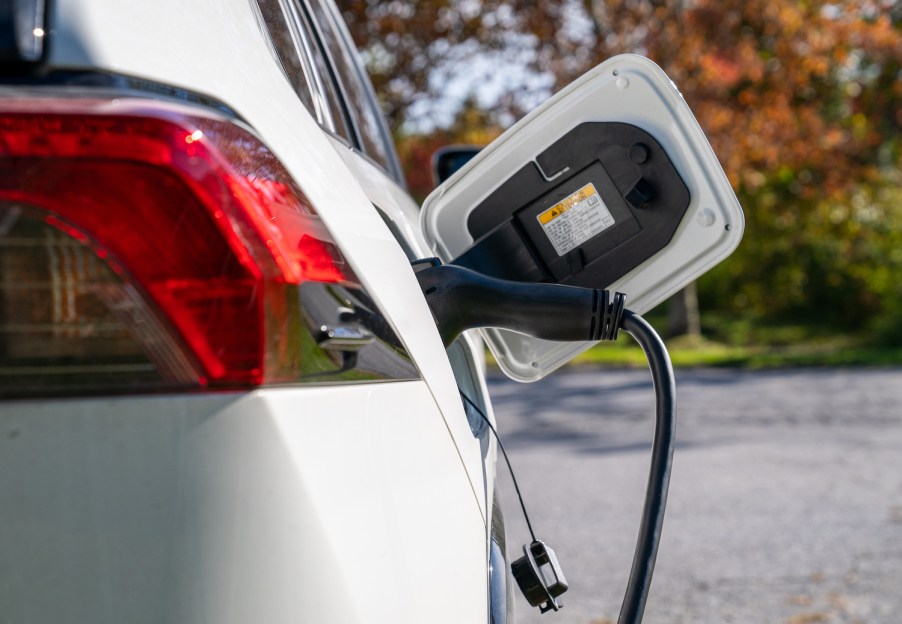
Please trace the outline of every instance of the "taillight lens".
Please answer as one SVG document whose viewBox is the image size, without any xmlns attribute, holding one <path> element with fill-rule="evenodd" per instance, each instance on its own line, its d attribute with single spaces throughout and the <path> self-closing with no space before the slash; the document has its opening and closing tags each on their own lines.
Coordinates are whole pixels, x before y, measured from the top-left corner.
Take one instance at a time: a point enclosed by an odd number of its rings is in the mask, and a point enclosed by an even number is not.
<svg viewBox="0 0 902 624">
<path fill-rule="evenodd" d="M 9 395 L 27 386 L 39 391 L 140 389 L 146 387 L 243 387 L 268 382 L 289 382 L 300 377 L 305 349 L 298 302 L 300 285 L 311 281 L 355 289 L 356 278 L 302 191 L 261 141 L 239 123 L 194 108 L 137 100 L 96 101 L 35 99 L 0 102 L 0 369 L 0 391 Z"/>
<path fill-rule="evenodd" d="M 124 387 L 193 386 L 200 372 L 192 361 L 184 355 L 180 341 L 154 315 L 138 291 L 116 273 L 88 246 L 60 228 L 61 224 L 55 218 L 14 205 L 0 206 L 0 317 L 2 324 L 0 331 L 0 390 L 5 394 L 18 394 L 45 389 L 101 390 L 116 385 Z"/>
</svg>

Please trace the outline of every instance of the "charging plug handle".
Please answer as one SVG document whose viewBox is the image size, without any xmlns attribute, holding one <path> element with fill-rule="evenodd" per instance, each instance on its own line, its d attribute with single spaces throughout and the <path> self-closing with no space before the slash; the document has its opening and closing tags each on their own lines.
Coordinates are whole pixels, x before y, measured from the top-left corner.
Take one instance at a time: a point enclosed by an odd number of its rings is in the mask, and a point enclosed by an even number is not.
<svg viewBox="0 0 902 624">
<path fill-rule="evenodd" d="M 554 341 L 584 341 L 615 340 L 620 327 L 625 298 L 622 294 L 596 289 L 574 287 L 555 284 L 515 282 L 490 277 L 456 265 L 440 265 L 422 269 L 416 274 L 446 348 L 466 329 L 488 327 L 503 328 Z"/>
</svg>

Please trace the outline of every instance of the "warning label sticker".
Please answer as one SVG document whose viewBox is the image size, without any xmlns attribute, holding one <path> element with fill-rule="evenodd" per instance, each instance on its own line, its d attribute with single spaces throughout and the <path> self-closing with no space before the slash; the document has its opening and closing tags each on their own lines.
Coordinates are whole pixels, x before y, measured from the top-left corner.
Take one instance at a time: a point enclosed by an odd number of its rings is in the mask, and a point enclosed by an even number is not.
<svg viewBox="0 0 902 624">
<path fill-rule="evenodd" d="M 589 183 L 560 202 L 539 214 L 537 218 L 558 254 L 562 256 L 614 224 L 615 220 L 603 202 L 594 185 Z"/>
</svg>

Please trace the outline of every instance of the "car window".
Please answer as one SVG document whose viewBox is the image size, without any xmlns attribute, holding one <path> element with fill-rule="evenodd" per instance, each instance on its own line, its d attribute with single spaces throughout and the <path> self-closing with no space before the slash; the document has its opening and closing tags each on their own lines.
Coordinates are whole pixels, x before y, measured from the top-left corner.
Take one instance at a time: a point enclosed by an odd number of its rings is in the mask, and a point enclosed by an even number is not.
<svg viewBox="0 0 902 624">
<path fill-rule="evenodd" d="M 257 5 L 275 54 L 281 65 L 282 69 L 298 96 L 312 115 L 319 118 L 315 97 L 314 81 L 310 67 L 302 61 L 290 31 L 280 0 L 257 0 Z"/>
<path fill-rule="evenodd" d="M 333 78 L 338 85 L 355 126 L 360 149 L 373 160 L 397 178 L 400 171 L 388 131 L 382 118 L 382 114 L 368 78 L 359 62 L 356 50 L 333 8 L 318 0 L 311 0 L 309 3 L 323 47 L 329 56 L 334 69 Z"/>
<path fill-rule="evenodd" d="M 353 144 L 353 137 L 335 85 L 331 78 L 326 61 L 318 51 L 316 40 L 306 14 L 295 2 L 284 2 L 280 0 L 257 0 L 263 22 L 283 71 L 300 99 L 321 126 Z"/>
<path fill-rule="evenodd" d="M 318 45 L 314 29 L 306 12 L 297 0 L 290 3 L 292 13 L 293 23 L 297 26 L 299 43 L 302 47 L 304 55 L 313 63 L 319 81 L 318 85 L 331 119 L 331 127 L 327 124 L 322 124 L 351 144 L 355 144 L 354 137 L 338 88 L 332 77 L 332 72 L 327 61 Z"/>
</svg>

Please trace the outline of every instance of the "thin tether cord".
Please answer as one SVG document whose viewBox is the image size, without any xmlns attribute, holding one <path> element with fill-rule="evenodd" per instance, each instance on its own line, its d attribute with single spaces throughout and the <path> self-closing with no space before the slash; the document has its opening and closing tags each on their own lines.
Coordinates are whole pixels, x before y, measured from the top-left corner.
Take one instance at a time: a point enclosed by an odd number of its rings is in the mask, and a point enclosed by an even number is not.
<svg viewBox="0 0 902 624">
<path fill-rule="evenodd" d="M 494 435 L 508 468 L 526 523 L 533 542 L 535 542 L 536 538 L 518 485 L 517 480 L 506 452 L 499 436 L 497 432 L 485 414 L 463 391 L 459 389 L 460 394 L 464 401 L 472 407 L 480 416 Z"/>
</svg>

